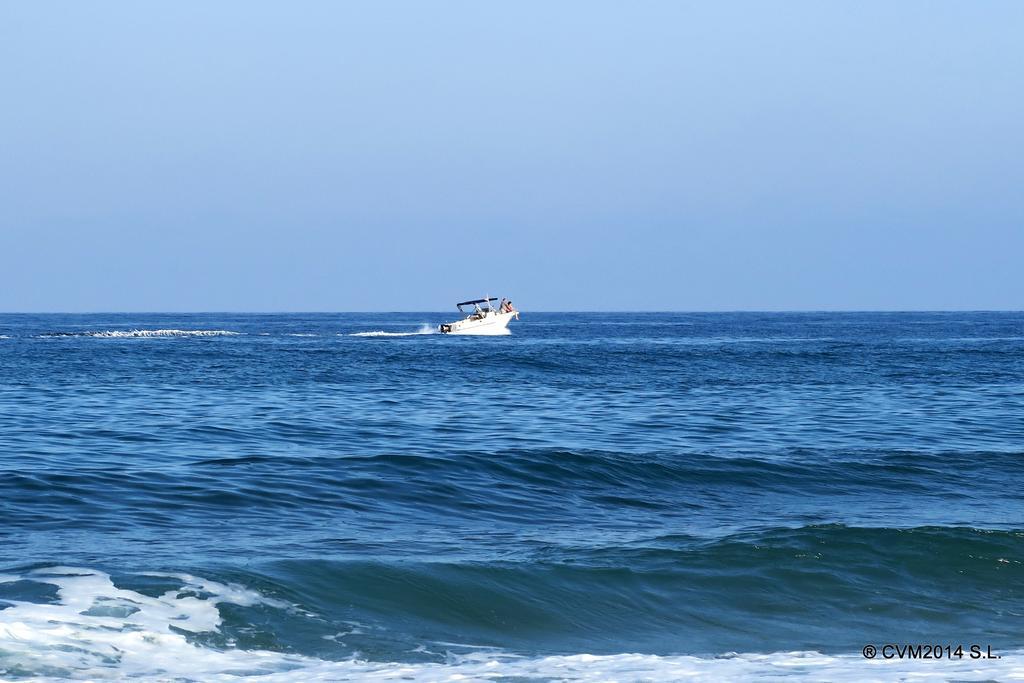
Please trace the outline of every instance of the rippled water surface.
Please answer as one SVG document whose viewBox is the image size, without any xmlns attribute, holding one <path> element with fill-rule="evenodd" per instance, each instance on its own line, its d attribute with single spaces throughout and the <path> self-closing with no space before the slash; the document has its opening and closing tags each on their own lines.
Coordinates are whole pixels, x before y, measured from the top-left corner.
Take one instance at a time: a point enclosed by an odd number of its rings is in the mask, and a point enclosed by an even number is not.
<svg viewBox="0 0 1024 683">
<path fill-rule="evenodd" d="M 1024 676 L 1024 313 L 800 314 L 524 314 L 508 338 L 450 337 L 429 333 L 447 314 L 284 314 L 0 315 L 0 678 L 313 679 L 511 680 L 762 679 L 786 675 L 810 680 L 997 679 Z M 1002 660 L 922 663 L 863 661 L 861 646 L 890 642 L 981 643 L 1003 654 Z"/>
</svg>

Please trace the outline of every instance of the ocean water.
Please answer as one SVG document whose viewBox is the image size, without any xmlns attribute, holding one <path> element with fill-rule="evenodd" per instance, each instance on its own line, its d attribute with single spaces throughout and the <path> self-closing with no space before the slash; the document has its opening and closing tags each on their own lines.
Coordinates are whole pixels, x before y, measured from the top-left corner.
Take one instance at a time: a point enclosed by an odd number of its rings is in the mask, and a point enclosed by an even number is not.
<svg viewBox="0 0 1024 683">
<path fill-rule="evenodd" d="M 184 315 L 0 315 L 0 680 L 117 679 L 196 681 L 425 680 L 1020 680 L 1024 671 L 1024 313 L 548 314 L 526 312 L 507 338 L 446 337 L 429 332 L 449 314 Z M 864 659 L 862 646 L 888 643 L 979 644 L 1002 658 L 928 661 Z"/>
</svg>

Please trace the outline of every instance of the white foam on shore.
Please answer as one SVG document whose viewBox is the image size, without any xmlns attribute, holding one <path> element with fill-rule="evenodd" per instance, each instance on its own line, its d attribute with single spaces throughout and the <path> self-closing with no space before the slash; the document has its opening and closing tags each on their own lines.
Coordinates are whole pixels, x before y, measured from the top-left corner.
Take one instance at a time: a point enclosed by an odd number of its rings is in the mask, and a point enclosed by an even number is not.
<svg viewBox="0 0 1024 683">
<path fill-rule="evenodd" d="M 866 660 L 859 653 L 833 656 L 812 652 L 779 652 L 764 654 L 727 654 L 716 657 L 662 656 L 643 654 L 591 655 L 586 653 L 533 658 L 486 650 L 447 656 L 446 661 L 427 663 L 377 662 L 354 659 L 332 661 L 262 650 L 218 649 L 190 642 L 186 634 L 218 632 L 221 625 L 220 603 L 250 606 L 261 604 L 286 609 L 290 606 L 242 586 L 207 580 L 187 574 L 153 574 L 181 586 L 155 597 L 116 587 L 107 574 L 89 569 L 53 567 L 0 577 L 0 583 L 24 580 L 56 585 L 58 601 L 52 604 L 9 600 L 0 612 L 0 679 L 16 675 L 20 681 L 87 680 L 199 681 L 289 683 L 301 681 L 392 680 L 427 682 L 520 680 L 524 681 L 777 681 L 783 677 L 806 681 L 939 681 L 1024 680 L 1024 651 L 1002 652 L 999 660 L 928 661 Z M 436 642 L 428 649 L 444 651 L 444 645 Z"/>
<path fill-rule="evenodd" d="M 59 601 L 53 604 L 5 600 L 10 606 L 0 610 L 0 679 L 9 671 L 37 673 L 40 680 L 89 679 L 196 677 L 233 671 L 280 671 L 282 662 L 276 653 L 235 650 L 220 651 L 190 644 L 184 634 L 217 631 L 222 621 L 217 604 L 253 605 L 262 603 L 277 604 L 244 587 L 205 580 L 185 574 L 163 575 L 181 586 L 156 597 L 116 587 L 108 574 L 92 570 L 67 567 L 50 567 L 28 572 L 21 576 L 0 576 L 0 583 L 21 580 L 56 585 Z M 273 665 L 263 669 L 261 663 L 272 659 Z"/>
<path fill-rule="evenodd" d="M 449 662 L 422 664 L 380 663 L 352 660 L 341 662 L 315 662 L 291 671 L 269 674 L 256 678 L 237 678 L 217 677 L 209 680 L 225 681 L 244 680 L 278 683 L 348 680 L 375 681 L 397 680 L 424 683 L 449 683 L 453 681 L 567 681 L 593 683 L 637 681 L 660 683 L 687 681 L 702 683 L 739 682 L 777 682 L 782 679 L 861 683 L 1024 680 L 1024 659 L 1019 652 L 1011 663 L 1006 658 L 984 662 L 919 661 L 915 662 L 869 661 L 858 655 L 831 657 L 812 652 L 730 655 L 714 658 L 633 654 L 598 656 L 585 654 L 530 658 L 481 653 L 449 658 Z"/>
</svg>

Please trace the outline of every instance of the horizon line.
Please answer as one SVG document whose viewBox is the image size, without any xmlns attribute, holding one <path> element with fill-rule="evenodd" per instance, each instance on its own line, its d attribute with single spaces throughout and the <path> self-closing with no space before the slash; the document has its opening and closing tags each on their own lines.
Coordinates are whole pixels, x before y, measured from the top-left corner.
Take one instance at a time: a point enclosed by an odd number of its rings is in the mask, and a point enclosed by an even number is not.
<svg viewBox="0 0 1024 683">
<path fill-rule="evenodd" d="M 580 309 L 574 310 L 544 309 L 522 309 L 519 313 L 546 313 L 655 314 L 723 314 L 746 313 L 756 314 L 775 313 L 797 313 L 801 314 L 824 313 L 1024 313 L 1024 309 L 970 308 L 924 309 L 895 308 L 889 309 L 860 309 L 856 308 L 818 309 L 705 309 Z M 0 315 L 172 315 L 176 314 L 201 315 L 322 315 L 365 313 L 390 314 L 451 313 L 447 310 L 429 310 L 425 309 L 407 310 L 356 309 L 350 310 L 183 310 L 111 310 L 65 311 L 52 310 L 36 311 L 0 311 Z"/>
</svg>

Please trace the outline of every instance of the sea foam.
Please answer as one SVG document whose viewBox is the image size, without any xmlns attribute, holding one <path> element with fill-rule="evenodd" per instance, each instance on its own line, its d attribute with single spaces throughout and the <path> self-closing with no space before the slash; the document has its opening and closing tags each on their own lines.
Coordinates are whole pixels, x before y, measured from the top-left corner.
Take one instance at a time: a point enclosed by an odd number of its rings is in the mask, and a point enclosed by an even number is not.
<svg viewBox="0 0 1024 683">
<path fill-rule="evenodd" d="M 445 654 L 445 662 L 378 662 L 352 658 L 335 661 L 271 651 L 210 647 L 194 642 L 194 634 L 218 632 L 222 623 L 219 604 L 262 605 L 289 610 L 292 606 L 240 585 L 213 581 L 186 574 L 151 574 L 180 586 L 155 597 L 116 586 L 108 574 L 95 570 L 70 567 L 51 567 L 0 576 L 0 582 L 29 581 L 57 586 L 57 602 L 43 603 L 8 600 L 6 609 L 0 609 L 0 676 L 16 675 L 22 680 L 171 680 L 264 681 L 268 683 L 340 680 L 469 681 L 532 680 L 591 681 L 774 681 L 784 676 L 807 681 L 875 681 L 1024 680 L 1024 652 L 1003 652 L 1001 660 L 929 661 L 867 660 L 856 654 L 828 655 L 815 652 L 729 653 L 715 657 L 663 656 L 648 654 L 520 656 L 508 652 L 483 650 L 459 655 L 444 652 L 444 643 L 431 643 L 418 651 Z"/>
</svg>

